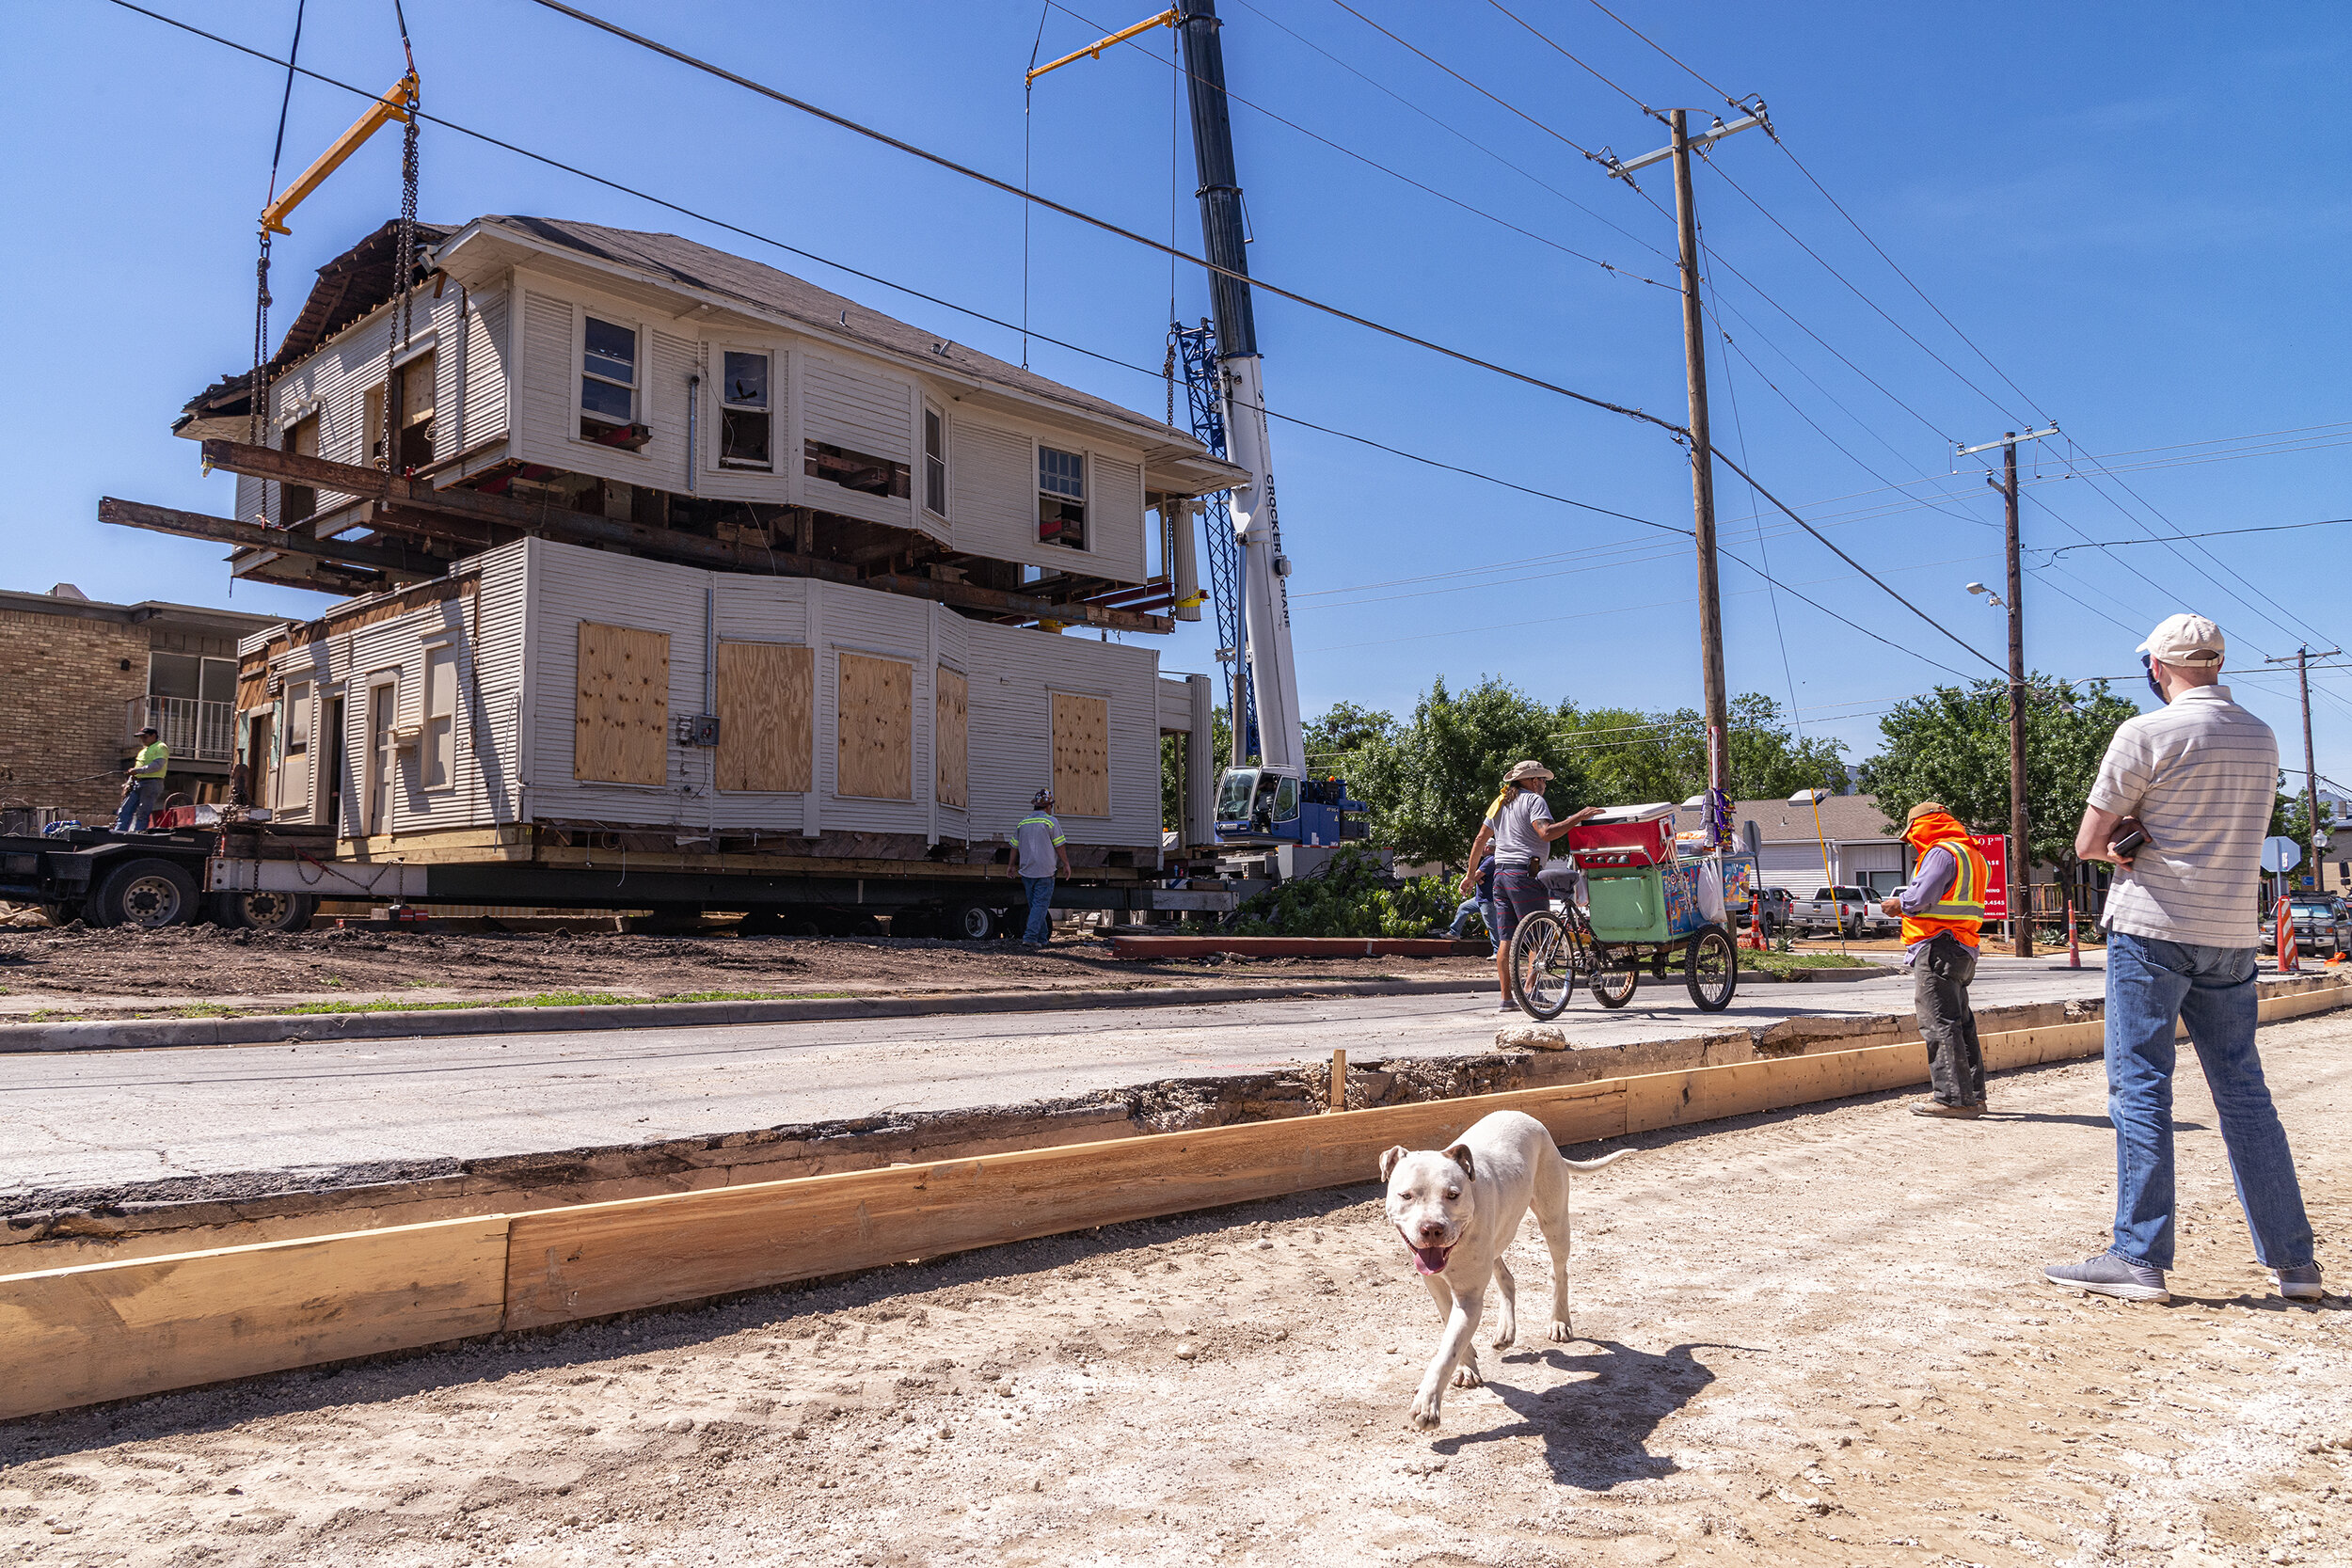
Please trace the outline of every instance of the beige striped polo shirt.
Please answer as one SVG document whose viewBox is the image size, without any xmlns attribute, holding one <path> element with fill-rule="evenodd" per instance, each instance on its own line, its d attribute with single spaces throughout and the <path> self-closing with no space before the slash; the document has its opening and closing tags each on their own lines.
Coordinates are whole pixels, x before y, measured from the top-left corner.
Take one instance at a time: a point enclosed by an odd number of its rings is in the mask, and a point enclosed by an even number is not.
<svg viewBox="0 0 2352 1568">
<path fill-rule="evenodd" d="M 2187 944 L 2238 949 L 2260 944 L 2260 856 L 2278 792 L 2278 745 L 2270 727 L 2233 700 L 2227 686 L 2188 689 L 2162 709 L 2128 720 L 2114 734 L 2088 800 L 2093 808 L 2139 819 L 2150 838 L 2110 890 L 2104 918 L 2106 929 Z"/>
</svg>

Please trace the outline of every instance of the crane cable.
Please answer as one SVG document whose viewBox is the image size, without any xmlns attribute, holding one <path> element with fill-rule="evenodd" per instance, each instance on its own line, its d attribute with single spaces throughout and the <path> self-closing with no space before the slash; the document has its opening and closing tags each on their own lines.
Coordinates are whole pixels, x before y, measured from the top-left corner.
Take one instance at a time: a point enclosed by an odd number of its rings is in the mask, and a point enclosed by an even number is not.
<svg viewBox="0 0 2352 1568">
<path fill-rule="evenodd" d="M 248 444 L 260 445 L 265 412 L 266 390 L 264 374 L 267 353 L 267 315 L 272 300 L 269 284 L 273 235 L 266 217 L 260 227 L 259 246 L 256 274 L 257 294 L 253 367 L 248 386 L 249 401 Z M 299 0 L 274 147 L 264 214 L 275 199 L 278 175 L 307 0 Z"/>
</svg>

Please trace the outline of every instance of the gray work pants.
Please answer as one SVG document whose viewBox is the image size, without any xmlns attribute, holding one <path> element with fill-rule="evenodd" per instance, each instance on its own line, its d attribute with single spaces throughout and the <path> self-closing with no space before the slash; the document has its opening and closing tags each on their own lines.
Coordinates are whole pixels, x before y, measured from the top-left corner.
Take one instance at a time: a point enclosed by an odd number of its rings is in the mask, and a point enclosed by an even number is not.
<svg viewBox="0 0 2352 1568">
<path fill-rule="evenodd" d="M 1921 947 L 1915 964 L 1915 1013 L 1929 1056 L 1932 1099 L 1943 1104 L 1984 1104 L 1986 1097 L 1983 1059 L 1968 990 L 1976 969 L 1977 952 L 1947 932 L 1941 932 Z"/>
</svg>

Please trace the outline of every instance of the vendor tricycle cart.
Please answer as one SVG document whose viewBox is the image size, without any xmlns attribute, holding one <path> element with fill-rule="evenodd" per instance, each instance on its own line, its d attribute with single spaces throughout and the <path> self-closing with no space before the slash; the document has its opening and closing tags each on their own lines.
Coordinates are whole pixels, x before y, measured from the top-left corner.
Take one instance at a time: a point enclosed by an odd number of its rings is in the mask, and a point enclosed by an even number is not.
<svg viewBox="0 0 2352 1568">
<path fill-rule="evenodd" d="M 1708 897 L 1711 863 L 1677 859 L 1669 806 L 1615 809 L 1568 831 L 1570 859 L 1586 888 L 1582 905 L 1574 895 L 1557 897 L 1551 909 L 1521 919 L 1512 938 L 1509 967 L 1515 999 L 1524 1011 L 1541 1021 L 1559 1016 L 1581 982 L 1605 1007 L 1621 1007 L 1632 999 L 1645 968 L 1659 981 L 1680 968 L 1692 999 L 1702 1011 L 1719 1011 L 1731 1004 L 1739 979 L 1738 945 L 1723 918 L 1720 880 Z"/>
</svg>

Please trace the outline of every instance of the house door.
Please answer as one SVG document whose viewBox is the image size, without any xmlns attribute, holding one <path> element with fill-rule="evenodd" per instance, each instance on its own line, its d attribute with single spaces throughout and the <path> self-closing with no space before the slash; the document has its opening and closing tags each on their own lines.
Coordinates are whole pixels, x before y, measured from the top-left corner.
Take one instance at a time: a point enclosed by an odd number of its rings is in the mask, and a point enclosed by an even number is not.
<svg viewBox="0 0 2352 1568">
<path fill-rule="evenodd" d="M 342 831 L 341 807 L 342 785 L 344 774 L 345 744 L 343 725 L 344 699 L 339 692 L 326 700 L 321 721 L 325 737 L 326 796 L 323 822 L 339 834 Z"/>
<path fill-rule="evenodd" d="M 260 710 L 249 716 L 245 756 L 248 771 L 250 803 L 260 808 L 273 805 L 272 787 L 275 770 L 271 764 L 271 714 L 266 710 Z"/>
<path fill-rule="evenodd" d="M 393 683 L 372 687 L 369 701 L 369 750 L 367 814 L 367 832 L 371 835 L 388 834 L 391 831 L 393 789 L 397 762 L 395 728 L 397 688 Z"/>
</svg>

